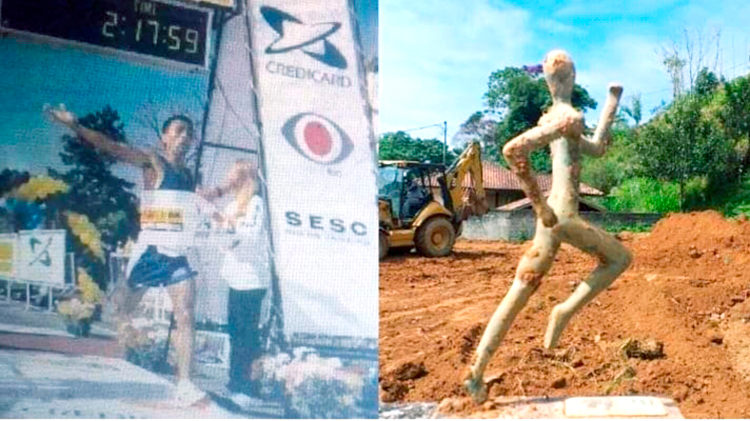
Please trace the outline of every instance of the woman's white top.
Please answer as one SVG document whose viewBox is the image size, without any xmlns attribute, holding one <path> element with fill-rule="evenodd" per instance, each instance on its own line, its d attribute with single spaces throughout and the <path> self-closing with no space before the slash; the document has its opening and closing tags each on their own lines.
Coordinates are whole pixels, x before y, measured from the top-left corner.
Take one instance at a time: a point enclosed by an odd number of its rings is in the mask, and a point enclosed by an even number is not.
<svg viewBox="0 0 750 421">
<path fill-rule="evenodd" d="M 264 204 L 260 196 L 254 195 L 248 203 L 244 216 L 234 219 L 237 212 L 238 201 L 231 202 L 224 210 L 223 215 L 226 221 L 234 220 L 234 224 L 225 222 L 225 227 L 235 238 L 229 247 L 225 249 L 225 255 L 221 271 L 222 278 L 226 280 L 230 287 L 237 290 L 264 289 L 269 287 L 271 282 L 270 263 L 270 243 L 265 218 Z"/>
</svg>

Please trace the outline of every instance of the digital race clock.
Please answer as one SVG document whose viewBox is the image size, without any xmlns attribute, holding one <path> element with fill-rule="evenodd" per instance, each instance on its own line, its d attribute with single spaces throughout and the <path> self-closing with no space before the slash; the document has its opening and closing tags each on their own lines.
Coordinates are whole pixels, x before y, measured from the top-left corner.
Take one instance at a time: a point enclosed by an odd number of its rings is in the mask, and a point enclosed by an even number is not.
<svg viewBox="0 0 750 421">
<path fill-rule="evenodd" d="M 207 58 L 211 19 L 211 11 L 173 2 L 138 0 L 0 0 L 0 28 L 15 31 L 85 44 L 203 67 L 207 67 Z"/>
</svg>

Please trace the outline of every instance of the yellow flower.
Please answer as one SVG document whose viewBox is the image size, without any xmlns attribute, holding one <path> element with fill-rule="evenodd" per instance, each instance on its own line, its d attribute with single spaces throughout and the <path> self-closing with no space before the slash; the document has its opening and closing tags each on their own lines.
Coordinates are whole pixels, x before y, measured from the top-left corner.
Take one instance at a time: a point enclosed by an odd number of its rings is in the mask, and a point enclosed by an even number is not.
<svg viewBox="0 0 750 421">
<path fill-rule="evenodd" d="M 65 193 L 69 191 L 69 187 L 65 182 L 43 175 L 34 177 L 11 193 L 11 197 L 15 197 L 23 200 L 30 201 L 42 200 L 52 195 L 59 193 Z"/>
<path fill-rule="evenodd" d="M 103 293 L 98 286 L 84 269 L 78 267 L 77 271 L 78 287 L 80 289 L 82 298 L 85 303 L 99 303 L 103 297 Z"/>
<path fill-rule="evenodd" d="M 101 240 L 101 234 L 93 223 L 89 219 L 86 215 L 82 215 L 74 212 L 66 212 L 65 214 L 69 226 L 72 232 L 99 260 L 104 261 L 104 253 Z"/>
</svg>

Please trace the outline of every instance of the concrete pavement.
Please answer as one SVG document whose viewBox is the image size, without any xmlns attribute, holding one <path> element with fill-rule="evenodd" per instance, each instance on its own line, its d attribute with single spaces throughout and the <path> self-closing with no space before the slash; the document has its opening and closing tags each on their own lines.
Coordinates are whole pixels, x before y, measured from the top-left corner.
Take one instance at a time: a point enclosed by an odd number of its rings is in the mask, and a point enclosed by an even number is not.
<svg viewBox="0 0 750 421">
<path fill-rule="evenodd" d="M 5 418 L 239 418 L 240 416 L 225 409 L 213 402 L 204 408 L 180 408 L 170 403 L 176 388 L 170 381 L 120 359 L 95 356 L 83 356 L 63 355 L 45 352 L 0 350 L 0 417 Z"/>
<path fill-rule="evenodd" d="M 80 338 L 68 333 L 59 315 L 36 308 L 26 309 L 24 303 L 0 300 L 0 418 L 271 418 L 283 417 L 284 411 L 278 403 L 255 400 L 249 410 L 243 412 L 228 399 L 229 394 L 225 386 L 228 379 L 226 369 L 196 364 L 194 382 L 212 397 L 212 403 L 205 408 L 178 408 L 169 404 L 175 389 L 171 376 L 155 374 L 124 360 L 124 350 L 118 343 L 113 332 L 103 323 L 93 324 L 91 337 Z"/>
</svg>

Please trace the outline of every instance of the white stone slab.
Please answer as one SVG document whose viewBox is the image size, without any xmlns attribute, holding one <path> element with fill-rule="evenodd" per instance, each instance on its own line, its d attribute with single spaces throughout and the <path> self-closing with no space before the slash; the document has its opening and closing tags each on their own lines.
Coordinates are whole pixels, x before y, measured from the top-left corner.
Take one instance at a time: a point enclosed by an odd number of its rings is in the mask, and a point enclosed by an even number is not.
<svg viewBox="0 0 750 421">
<path fill-rule="evenodd" d="M 611 396 L 609 397 L 583 397 L 569 398 L 565 400 L 565 416 L 571 418 L 591 418 L 614 417 L 663 417 L 668 415 L 667 409 L 659 398 L 642 396 Z"/>
</svg>

